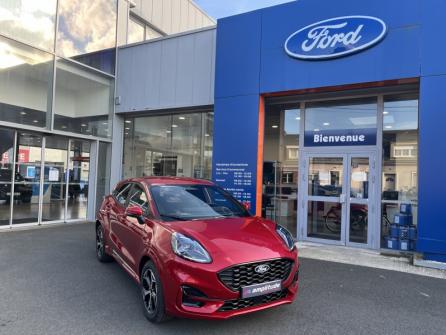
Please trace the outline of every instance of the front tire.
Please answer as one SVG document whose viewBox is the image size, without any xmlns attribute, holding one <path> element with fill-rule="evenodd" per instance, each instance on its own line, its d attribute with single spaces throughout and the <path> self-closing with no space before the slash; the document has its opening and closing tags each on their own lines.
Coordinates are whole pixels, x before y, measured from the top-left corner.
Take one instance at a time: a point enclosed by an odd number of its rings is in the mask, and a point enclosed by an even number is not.
<svg viewBox="0 0 446 335">
<path fill-rule="evenodd" d="M 104 232 L 103 228 L 101 224 L 98 224 L 96 228 L 96 254 L 98 261 L 106 263 L 106 262 L 110 262 L 114 259 L 112 257 L 106 254 L 105 249 L 105 243 Z"/>
<path fill-rule="evenodd" d="M 140 284 L 141 290 L 143 310 L 144 316 L 151 322 L 156 323 L 160 323 L 165 321 L 169 319 L 168 315 L 165 312 L 165 306 L 164 299 L 160 277 L 158 272 L 153 262 L 149 261 L 145 263 L 145 264 L 141 272 Z"/>
</svg>

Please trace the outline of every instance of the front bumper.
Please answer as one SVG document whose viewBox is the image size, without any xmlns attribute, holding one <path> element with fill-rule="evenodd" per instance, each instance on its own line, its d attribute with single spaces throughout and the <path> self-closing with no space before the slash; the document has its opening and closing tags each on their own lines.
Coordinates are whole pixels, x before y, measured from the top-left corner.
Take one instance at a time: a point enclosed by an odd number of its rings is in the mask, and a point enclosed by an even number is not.
<svg viewBox="0 0 446 335">
<path fill-rule="evenodd" d="M 181 259 L 175 259 L 175 265 L 171 264 L 165 274 L 163 279 L 166 313 L 179 317 L 207 319 L 227 319 L 232 317 L 257 311 L 285 304 L 289 304 L 293 302 L 298 291 L 299 275 L 299 262 L 295 260 L 288 276 L 282 283 L 282 290 L 277 292 L 251 298 L 242 299 L 240 292 L 234 292 L 223 284 L 218 277 L 218 270 L 209 265 L 196 264 L 185 261 Z"/>
</svg>

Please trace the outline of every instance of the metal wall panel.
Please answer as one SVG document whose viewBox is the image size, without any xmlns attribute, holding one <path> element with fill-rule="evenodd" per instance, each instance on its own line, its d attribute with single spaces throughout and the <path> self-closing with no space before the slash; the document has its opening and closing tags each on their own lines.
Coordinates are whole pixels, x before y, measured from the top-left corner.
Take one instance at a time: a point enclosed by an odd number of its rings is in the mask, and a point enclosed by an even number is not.
<svg viewBox="0 0 446 335">
<path fill-rule="evenodd" d="M 181 12 L 181 2 L 176 0 L 173 0 L 172 3 L 172 33 L 176 33 L 182 31 L 180 30 Z"/>
<path fill-rule="evenodd" d="M 196 11 L 195 6 L 189 3 L 188 14 L 188 27 L 194 27 L 195 23 L 195 19 Z"/>
<path fill-rule="evenodd" d="M 171 105 L 175 102 L 175 86 L 177 71 L 176 72 L 177 65 L 178 41 L 175 39 L 168 39 L 162 42 L 161 45 L 162 50 L 161 57 L 161 80 L 159 81 L 160 91 L 160 96 L 159 103 L 161 106 L 165 106 L 169 107 Z"/>
<path fill-rule="evenodd" d="M 188 24 L 188 16 L 189 6 L 188 2 L 184 1 L 181 2 L 180 13 L 180 31 L 184 31 L 187 30 Z"/>
<path fill-rule="evenodd" d="M 116 106 L 116 112 L 121 113 L 136 111 L 201 106 L 214 104 L 214 74 L 216 33 L 215 28 L 196 32 L 119 49 L 119 56 L 117 90 L 117 94 L 120 98 L 120 105 Z"/>
<path fill-rule="evenodd" d="M 202 27 L 215 25 L 215 22 L 193 2 L 189 0 L 135 0 L 134 2 L 136 6 L 130 10 L 132 13 L 138 16 L 142 19 L 150 23 L 167 34 L 171 34 L 202 28 Z"/>
<path fill-rule="evenodd" d="M 152 19 L 151 23 L 162 30 L 163 30 L 162 24 L 163 20 L 162 21 L 163 10 L 162 1 L 156 0 L 157 1 L 153 1 L 152 14 Z"/>
<path fill-rule="evenodd" d="M 142 7 L 141 14 L 142 18 L 143 18 L 149 22 L 152 22 L 153 18 L 153 4 L 154 0 L 144 0 L 142 3 Z"/>
<path fill-rule="evenodd" d="M 168 34 L 172 34 L 172 19 L 173 21 L 172 14 L 172 0 L 163 0 L 162 4 L 163 6 L 162 20 L 162 24 L 161 26 L 163 30 L 164 31 Z"/>
<path fill-rule="evenodd" d="M 185 106 L 189 106 L 193 104 L 193 95 L 194 71 L 193 67 L 190 67 L 189 61 L 190 60 L 180 56 L 186 54 L 193 55 L 195 48 L 193 37 L 191 35 L 185 36 L 185 38 L 179 39 L 178 44 L 177 65 L 178 63 L 177 72 L 177 77 L 175 89 L 176 93 L 176 99 L 177 103 Z"/>
<path fill-rule="evenodd" d="M 143 3 L 147 0 L 132 0 L 132 1 L 135 5 L 136 6 L 132 8 L 132 12 L 140 16 L 142 16 L 142 7 Z"/>
</svg>

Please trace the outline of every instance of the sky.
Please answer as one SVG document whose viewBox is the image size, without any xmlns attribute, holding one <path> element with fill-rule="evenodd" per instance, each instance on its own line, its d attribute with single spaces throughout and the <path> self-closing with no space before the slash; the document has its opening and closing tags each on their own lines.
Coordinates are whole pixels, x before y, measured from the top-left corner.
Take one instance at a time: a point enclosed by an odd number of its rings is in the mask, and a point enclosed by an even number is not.
<svg viewBox="0 0 446 335">
<path fill-rule="evenodd" d="M 242 13 L 258 9 L 292 1 L 293 0 L 194 0 L 201 8 L 211 16 L 216 19 L 228 16 Z"/>
</svg>

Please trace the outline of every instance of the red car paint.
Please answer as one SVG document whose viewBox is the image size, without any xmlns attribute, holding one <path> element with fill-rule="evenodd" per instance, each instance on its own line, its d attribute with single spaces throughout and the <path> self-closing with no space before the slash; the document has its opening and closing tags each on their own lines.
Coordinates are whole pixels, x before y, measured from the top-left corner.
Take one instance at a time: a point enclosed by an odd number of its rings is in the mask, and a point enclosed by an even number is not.
<svg viewBox="0 0 446 335">
<path fill-rule="evenodd" d="M 97 217 L 97 223 L 103 225 L 105 240 L 105 252 L 113 257 L 131 276 L 139 285 L 141 268 L 148 259 L 152 260 L 160 273 L 164 296 L 166 313 L 174 316 L 196 318 L 223 319 L 280 305 L 292 303 L 298 290 L 298 258 L 297 247 L 290 251 L 275 230 L 276 223 L 257 217 L 245 217 L 166 222 L 159 218 L 157 208 L 151 196 L 150 187 L 154 185 L 215 185 L 208 181 L 187 178 L 167 177 L 146 177 L 126 180 L 117 185 L 117 189 L 125 183 L 135 183 L 143 187 L 149 200 L 149 204 L 153 217 L 144 219 L 144 224 L 139 223 L 137 219 L 126 215 L 126 210 L 112 194 L 105 198 Z M 290 273 L 282 282 L 282 287 L 287 289 L 286 296 L 271 302 L 229 311 L 218 311 L 225 301 L 241 298 L 241 293 L 232 291 L 218 278 L 218 273 L 224 269 L 240 264 L 272 260 L 279 258 L 291 259 L 293 263 Z M 197 240 L 208 252 L 212 259 L 211 263 L 203 264 L 190 261 L 177 256 L 172 250 L 171 237 L 174 232 L 181 233 Z M 203 303 L 201 308 L 183 305 L 182 285 L 196 288 L 205 294 L 206 298 L 195 298 Z"/>
</svg>

